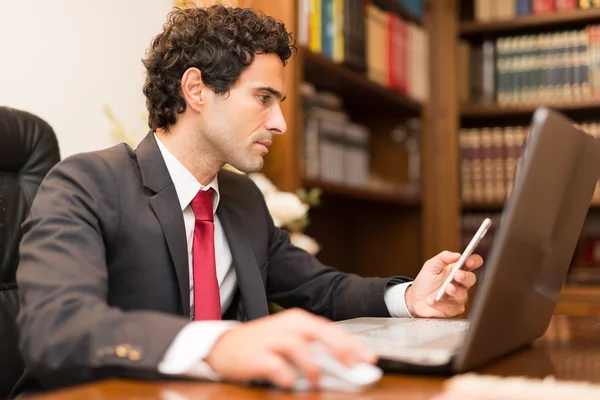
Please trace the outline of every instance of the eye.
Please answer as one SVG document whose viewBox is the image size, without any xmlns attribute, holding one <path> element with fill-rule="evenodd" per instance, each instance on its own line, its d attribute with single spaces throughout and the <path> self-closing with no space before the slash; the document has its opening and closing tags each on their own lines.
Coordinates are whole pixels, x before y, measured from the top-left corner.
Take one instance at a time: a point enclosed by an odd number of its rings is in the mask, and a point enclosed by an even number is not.
<svg viewBox="0 0 600 400">
<path fill-rule="evenodd" d="M 266 105 L 270 102 L 271 96 L 267 95 L 258 95 L 258 97 L 262 104 Z"/>
</svg>

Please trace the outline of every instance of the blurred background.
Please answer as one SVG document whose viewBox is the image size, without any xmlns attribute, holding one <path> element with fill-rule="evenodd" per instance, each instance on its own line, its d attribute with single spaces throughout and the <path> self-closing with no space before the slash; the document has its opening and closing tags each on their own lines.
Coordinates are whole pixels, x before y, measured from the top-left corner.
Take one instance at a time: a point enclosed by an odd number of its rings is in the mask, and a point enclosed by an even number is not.
<svg viewBox="0 0 600 400">
<path fill-rule="evenodd" d="M 204 6 L 216 3 L 255 8 L 284 21 L 296 39 L 299 52 L 286 68 L 287 99 L 283 106 L 290 131 L 275 141 L 263 171 L 268 183 L 260 189 L 296 194 L 304 206 L 286 220 L 295 203 L 271 203 L 286 230 L 307 235 L 302 243 L 324 263 L 365 276 L 415 275 L 424 261 L 444 249 L 462 251 L 484 217 L 492 217 L 496 229 L 516 171 L 532 114 L 537 106 L 548 105 L 565 113 L 590 135 L 600 137 L 600 0 L 232 0 L 228 1 L 126 0 L 79 1 L 71 0 L 0 0 L 0 104 L 32 112 L 47 121 L 56 131 L 62 156 L 108 147 L 125 140 L 134 147 L 148 131 L 143 93 L 144 70 L 141 61 L 152 38 L 159 32 L 171 8 Z M 572 314 L 600 314 L 600 191 L 596 191 L 556 312 Z M 478 250 L 485 257 L 493 244 L 493 229 Z"/>
</svg>

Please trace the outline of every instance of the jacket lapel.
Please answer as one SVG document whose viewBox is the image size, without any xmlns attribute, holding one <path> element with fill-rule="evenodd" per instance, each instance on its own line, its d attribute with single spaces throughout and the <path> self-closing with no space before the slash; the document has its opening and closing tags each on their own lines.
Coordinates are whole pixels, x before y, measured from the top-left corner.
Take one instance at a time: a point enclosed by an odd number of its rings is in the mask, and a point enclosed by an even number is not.
<svg viewBox="0 0 600 400">
<path fill-rule="evenodd" d="M 245 318 L 250 320 L 266 316 L 268 315 L 268 307 L 264 285 L 260 273 L 259 267 L 248 236 L 240 222 L 243 220 L 243 216 L 231 206 L 223 195 L 217 213 L 222 225 L 230 247 L 239 287 L 241 295 L 241 299 L 244 310 Z"/>
<path fill-rule="evenodd" d="M 184 315 L 190 316 L 189 272 L 187 248 L 184 222 L 176 191 L 161 153 L 155 140 L 153 132 L 150 132 L 137 147 L 136 152 L 141 172 L 144 187 L 155 193 L 149 200 L 151 206 L 162 228 L 175 269 Z"/>
</svg>

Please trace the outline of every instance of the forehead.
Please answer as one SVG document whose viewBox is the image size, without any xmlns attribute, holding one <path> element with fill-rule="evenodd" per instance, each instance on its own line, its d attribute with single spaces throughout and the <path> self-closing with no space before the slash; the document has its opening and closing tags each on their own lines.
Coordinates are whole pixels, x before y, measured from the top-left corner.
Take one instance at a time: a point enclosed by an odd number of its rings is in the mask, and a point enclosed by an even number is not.
<svg viewBox="0 0 600 400">
<path fill-rule="evenodd" d="M 279 57 L 275 54 L 260 54 L 255 56 L 254 60 L 250 66 L 240 74 L 240 86 L 270 87 L 280 92 L 284 93 L 285 78 L 284 67 Z"/>
</svg>

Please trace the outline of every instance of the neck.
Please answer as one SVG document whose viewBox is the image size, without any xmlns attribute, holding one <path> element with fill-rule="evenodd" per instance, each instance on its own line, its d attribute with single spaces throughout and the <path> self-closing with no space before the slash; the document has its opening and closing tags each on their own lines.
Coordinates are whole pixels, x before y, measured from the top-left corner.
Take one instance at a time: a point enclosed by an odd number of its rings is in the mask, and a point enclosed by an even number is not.
<svg viewBox="0 0 600 400">
<path fill-rule="evenodd" d="M 168 132 L 162 129 L 157 129 L 156 134 L 161 142 L 196 179 L 200 184 L 205 186 L 212 181 L 224 164 L 216 160 L 214 156 L 206 147 L 203 143 L 198 141 L 197 136 L 193 132 L 172 126 Z"/>
</svg>

